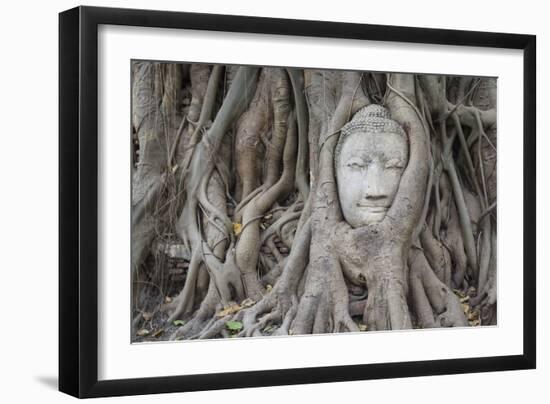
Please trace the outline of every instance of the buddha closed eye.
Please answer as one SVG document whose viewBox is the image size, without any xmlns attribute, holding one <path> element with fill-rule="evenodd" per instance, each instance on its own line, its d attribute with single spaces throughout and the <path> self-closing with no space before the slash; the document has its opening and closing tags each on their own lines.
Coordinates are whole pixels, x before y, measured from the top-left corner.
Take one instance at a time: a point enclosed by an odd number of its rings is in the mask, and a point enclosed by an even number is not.
<svg viewBox="0 0 550 404">
<path fill-rule="evenodd" d="M 352 120 L 344 127 L 337 147 L 336 158 L 336 173 L 339 199 L 344 217 L 352 227 L 358 227 L 382 221 L 391 205 L 398 190 L 401 177 L 408 160 L 408 143 L 404 132 L 397 123 L 389 118 L 389 114 L 382 106 L 368 106 L 357 113 Z"/>
<path fill-rule="evenodd" d="M 354 170 L 358 170 L 367 168 L 368 162 L 364 162 L 362 159 L 353 157 L 348 162 L 346 165 L 348 165 L 346 166 Z"/>
</svg>

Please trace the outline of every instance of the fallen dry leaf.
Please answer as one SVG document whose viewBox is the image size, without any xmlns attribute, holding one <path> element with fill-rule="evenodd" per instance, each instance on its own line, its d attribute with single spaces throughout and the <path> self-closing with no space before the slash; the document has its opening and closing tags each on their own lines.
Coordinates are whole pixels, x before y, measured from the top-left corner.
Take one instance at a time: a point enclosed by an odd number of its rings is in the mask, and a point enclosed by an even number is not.
<svg viewBox="0 0 550 404">
<path fill-rule="evenodd" d="M 244 308 L 250 307 L 254 305 L 255 303 L 255 301 L 254 300 L 250 298 L 247 298 L 241 302 L 241 307 Z"/>
<path fill-rule="evenodd" d="M 160 336 L 164 331 L 164 329 L 160 329 L 156 331 L 152 334 L 152 337 L 156 338 Z"/>
<path fill-rule="evenodd" d="M 231 305 L 224 307 L 224 309 L 217 313 L 216 316 L 217 317 L 225 317 L 225 316 L 233 314 L 241 310 L 241 306 L 236 303 L 231 304 Z"/>
<path fill-rule="evenodd" d="M 469 313 L 468 314 L 468 320 L 472 321 L 479 320 L 479 314 L 480 314 L 478 310 L 474 310 Z"/>
<path fill-rule="evenodd" d="M 465 297 L 460 298 L 460 302 L 463 303 L 467 302 L 468 300 L 469 302 L 470 296 L 466 295 Z"/>
<path fill-rule="evenodd" d="M 457 289 L 453 289 L 454 294 L 461 298 L 463 298 L 467 295 L 461 291 Z"/>
<path fill-rule="evenodd" d="M 139 329 L 141 330 L 137 331 L 137 335 L 143 337 L 149 335 L 149 330 L 145 329 Z"/>
</svg>

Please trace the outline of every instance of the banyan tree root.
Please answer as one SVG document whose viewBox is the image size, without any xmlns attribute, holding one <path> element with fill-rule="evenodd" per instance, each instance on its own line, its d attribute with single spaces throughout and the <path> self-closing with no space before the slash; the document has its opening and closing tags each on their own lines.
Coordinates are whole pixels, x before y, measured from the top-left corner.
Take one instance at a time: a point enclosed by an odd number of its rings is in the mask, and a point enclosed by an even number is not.
<svg viewBox="0 0 550 404">
<path fill-rule="evenodd" d="M 446 285 L 436 276 L 421 249 L 412 248 L 409 254 L 410 281 L 411 287 L 411 299 L 415 308 L 415 312 L 419 326 L 422 328 L 467 326 L 468 324 L 462 308 L 459 301 L 450 288 Z"/>
</svg>

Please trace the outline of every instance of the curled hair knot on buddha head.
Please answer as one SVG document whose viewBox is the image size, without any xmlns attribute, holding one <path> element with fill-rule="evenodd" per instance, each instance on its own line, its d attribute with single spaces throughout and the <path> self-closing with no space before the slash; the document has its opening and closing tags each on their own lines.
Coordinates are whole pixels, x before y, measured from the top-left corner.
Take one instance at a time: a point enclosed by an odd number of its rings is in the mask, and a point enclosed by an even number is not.
<svg viewBox="0 0 550 404">
<path fill-rule="evenodd" d="M 401 125 L 396 121 L 392 119 L 389 110 L 381 105 L 375 104 L 371 104 L 357 111 L 349 122 L 340 129 L 340 136 L 335 151 L 335 162 L 337 161 L 345 140 L 350 134 L 357 133 L 394 133 L 402 136 L 406 139 L 406 134 Z"/>
</svg>

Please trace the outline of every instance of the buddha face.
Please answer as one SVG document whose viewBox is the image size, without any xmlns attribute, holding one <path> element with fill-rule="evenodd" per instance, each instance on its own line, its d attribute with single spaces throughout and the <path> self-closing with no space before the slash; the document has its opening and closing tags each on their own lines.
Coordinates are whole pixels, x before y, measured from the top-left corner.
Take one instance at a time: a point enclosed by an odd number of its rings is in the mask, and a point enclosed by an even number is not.
<svg viewBox="0 0 550 404">
<path fill-rule="evenodd" d="M 398 190 L 401 177 L 408 161 L 408 143 L 402 135 L 395 133 L 384 133 L 356 132 L 348 135 L 344 140 L 336 165 L 336 172 L 338 187 L 339 199 L 345 220 L 354 228 L 382 221 L 391 205 Z"/>
</svg>

